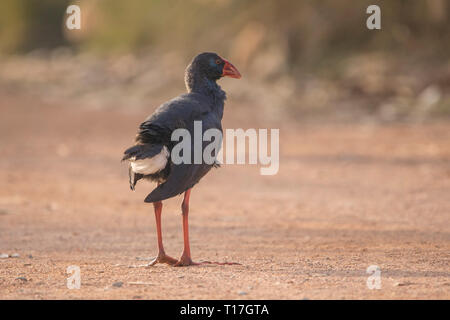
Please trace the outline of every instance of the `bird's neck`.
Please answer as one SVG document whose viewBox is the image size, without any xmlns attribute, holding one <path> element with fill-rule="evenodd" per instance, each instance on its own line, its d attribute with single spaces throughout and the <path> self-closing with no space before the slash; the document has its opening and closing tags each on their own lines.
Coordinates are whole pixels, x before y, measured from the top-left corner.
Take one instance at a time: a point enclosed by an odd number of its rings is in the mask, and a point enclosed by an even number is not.
<svg viewBox="0 0 450 320">
<path fill-rule="evenodd" d="M 192 73 L 188 73 L 190 74 L 186 74 L 185 81 L 186 87 L 188 92 L 200 93 L 209 97 L 213 98 L 216 103 L 223 103 L 226 98 L 226 94 L 217 83 L 216 80 L 209 79 L 206 77 L 198 74 Z"/>
</svg>

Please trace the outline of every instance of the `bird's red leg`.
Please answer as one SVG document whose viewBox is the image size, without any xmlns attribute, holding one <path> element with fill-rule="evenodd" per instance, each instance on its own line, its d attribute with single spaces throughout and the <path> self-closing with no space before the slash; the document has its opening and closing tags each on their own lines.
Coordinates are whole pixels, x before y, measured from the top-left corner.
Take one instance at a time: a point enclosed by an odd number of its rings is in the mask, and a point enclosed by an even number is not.
<svg viewBox="0 0 450 320">
<path fill-rule="evenodd" d="M 185 192 L 182 206 L 182 210 L 183 230 L 183 234 L 184 246 L 182 255 L 179 260 L 174 266 L 179 266 L 198 265 L 198 263 L 193 262 L 191 258 L 189 239 L 188 217 L 189 209 L 189 201 L 191 189 L 189 189 Z"/>
<path fill-rule="evenodd" d="M 182 205 L 182 211 L 183 229 L 184 247 L 183 252 L 179 260 L 174 266 L 183 266 L 196 265 L 209 264 L 228 265 L 239 264 L 237 263 L 228 262 L 220 263 L 222 262 L 217 262 L 203 261 L 199 263 L 192 261 L 191 257 L 189 239 L 188 217 L 189 209 L 189 203 L 190 193 L 192 189 L 188 189 L 185 193 Z"/>
<path fill-rule="evenodd" d="M 158 245 L 158 256 L 153 259 L 148 265 L 148 266 L 152 266 L 156 264 L 157 263 L 166 263 L 172 265 L 174 265 L 177 261 L 177 260 L 165 254 L 162 238 L 161 218 L 162 208 L 162 203 L 163 202 L 159 201 L 153 203 L 154 207 L 156 222 L 157 231 Z"/>
</svg>

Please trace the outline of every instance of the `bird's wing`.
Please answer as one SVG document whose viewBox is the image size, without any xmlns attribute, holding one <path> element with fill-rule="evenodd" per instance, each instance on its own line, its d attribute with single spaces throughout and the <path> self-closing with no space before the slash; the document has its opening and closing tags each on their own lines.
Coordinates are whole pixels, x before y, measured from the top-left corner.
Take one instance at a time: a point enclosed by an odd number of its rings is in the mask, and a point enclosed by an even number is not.
<svg viewBox="0 0 450 320">
<path fill-rule="evenodd" d="M 202 164 L 177 164 L 171 163 L 171 167 L 170 174 L 167 180 L 156 188 L 145 198 L 145 202 L 155 202 L 164 200 L 180 194 L 193 187 L 212 167 L 212 165 Z"/>
<path fill-rule="evenodd" d="M 138 160 L 147 158 L 151 158 L 155 156 L 160 153 L 163 147 L 162 145 L 156 144 L 150 145 L 152 144 L 138 144 L 131 147 L 124 151 L 124 155 L 122 159 L 122 161 L 130 159 L 134 160 Z"/>
<path fill-rule="evenodd" d="M 167 146 L 170 151 L 177 142 L 171 140 L 172 131 L 183 127 L 193 133 L 193 124 L 195 120 L 202 120 L 211 110 L 210 104 L 200 95 L 193 93 L 188 93 L 180 96 L 162 105 L 147 119 L 141 125 L 136 140 L 138 144 L 150 145 Z M 170 173 L 166 181 L 161 184 L 150 193 L 145 200 L 147 202 L 154 202 L 163 200 L 179 194 L 185 191 L 193 186 L 211 169 L 212 165 L 202 164 L 175 164 L 170 160 Z M 192 141 L 192 151 L 194 141 Z"/>
<path fill-rule="evenodd" d="M 174 130 L 180 128 L 185 128 L 195 120 L 199 119 L 203 113 L 210 111 L 209 105 L 203 102 L 201 97 L 193 93 L 184 94 L 163 104 L 149 117 L 141 124 L 136 139 L 138 143 L 153 143 L 171 145 L 171 135 Z"/>
</svg>

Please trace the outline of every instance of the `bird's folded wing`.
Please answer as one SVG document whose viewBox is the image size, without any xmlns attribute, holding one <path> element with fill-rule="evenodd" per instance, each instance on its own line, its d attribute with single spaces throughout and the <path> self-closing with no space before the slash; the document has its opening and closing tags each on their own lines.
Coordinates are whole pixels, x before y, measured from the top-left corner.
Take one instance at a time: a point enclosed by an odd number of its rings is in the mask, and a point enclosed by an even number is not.
<svg viewBox="0 0 450 320">
<path fill-rule="evenodd" d="M 171 170 L 167 181 L 161 184 L 156 188 L 145 198 L 145 202 L 155 202 L 164 200 L 182 193 L 193 187 L 211 168 L 211 165 L 203 164 L 180 164 L 176 165 L 171 162 Z"/>
<path fill-rule="evenodd" d="M 189 127 L 196 120 L 201 120 L 203 113 L 210 111 L 209 105 L 205 103 L 201 103 L 202 98 L 195 94 L 184 94 L 162 105 L 148 118 L 140 125 L 139 131 L 137 137 L 137 141 L 141 143 L 162 143 L 166 144 L 170 143 L 172 132 L 176 129 Z"/>
<path fill-rule="evenodd" d="M 132 159 L 133 161 L 147 158 L 151 158 L 155 156 L 160 153 L 163 147 L 163 145 L 155 144 L 156 145 L 146 144 L 137 144 L 125 150 L 124 155 L 121 161 L 125 160 Z"/>
</svg>

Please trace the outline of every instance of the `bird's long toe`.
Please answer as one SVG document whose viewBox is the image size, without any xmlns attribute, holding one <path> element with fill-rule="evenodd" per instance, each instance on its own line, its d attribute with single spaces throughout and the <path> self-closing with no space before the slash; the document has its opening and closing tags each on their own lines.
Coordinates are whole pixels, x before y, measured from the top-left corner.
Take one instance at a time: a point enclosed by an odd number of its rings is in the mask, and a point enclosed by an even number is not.
<svg viewBox="0 0 450 320">
<path fill-rule="evenodd" d="M 221 262 L 207 261 L 195 262 L 189 257 L 183 256 L 173 265 L 176 267 L 187 266 L 191 266 L 210 265 L 241 265 L 240 263 L 232 262 Z"/>
<path fill-rule="evenodd" d="M 225 261 L 225 262 L 207 261 L 202 261 L 201 264 L 205 264 L 222 265 L 241 265 L 240 263 L 234 262 L 229 262 Z"/>
<path fill-rule="evenodd" d="M 190 257 L 182 255 L 179 260 L 173 265 L 177 267 L 185 266 L 189 266 L 200 265 L 201 263 L 194 262 Z"/>
<path fill-rule="evenodd" d="M 144 266 L 148 267 L 153 266 L 158 263 L 163 263 L 171 265 L 175 265 L 178 261 L 178 260 L 169 256 L 165 254 L 158 254 L 158 256 L 157 256 L 151 260 L 148 264 L 144 265 Z"/>
</svg>

